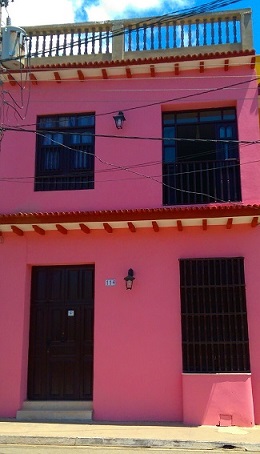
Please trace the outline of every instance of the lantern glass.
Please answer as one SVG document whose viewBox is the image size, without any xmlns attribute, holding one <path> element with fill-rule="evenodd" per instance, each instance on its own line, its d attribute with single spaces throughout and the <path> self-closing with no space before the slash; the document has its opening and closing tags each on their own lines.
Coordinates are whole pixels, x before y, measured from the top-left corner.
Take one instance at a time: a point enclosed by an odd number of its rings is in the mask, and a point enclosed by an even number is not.
<svg viewBox="0 0 260 454">
<path fill-rule="evenodd" d="M 124 279 L 126 283 L 126 289 L 129 290 L 127 289 L 131 290 L 133 285 L 133 281 L 135 280 L 134 273 L 133 269 L 130 268 L 128 271 L 128 274 Z"/>
<path fill-rule="evenodd" d="M 126 289 L 132 289 L 133 283 L 133 281 L 131 280 L 127 280 L 126 283 Z"/>
<path fill-rule="evenodd" d="M 122 129 L 123 127 L 123 122 L 126 120 L 122 111 L 119 111 L 118 114 L 113 117 L 115 122 L 115 124 L 117 128 L 118 129 Z"/>
</svg>

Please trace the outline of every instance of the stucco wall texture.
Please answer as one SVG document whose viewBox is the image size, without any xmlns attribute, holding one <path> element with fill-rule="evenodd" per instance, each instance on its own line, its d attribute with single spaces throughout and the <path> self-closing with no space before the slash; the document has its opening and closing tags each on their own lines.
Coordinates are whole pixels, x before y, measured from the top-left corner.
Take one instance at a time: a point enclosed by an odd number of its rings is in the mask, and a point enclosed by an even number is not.
<svg viewBox="0 0 260 454">
<path fill-rule="evenodd" d="M 112 235 L 96 229 L 86 236 L 78 231 L 69 231 L 67 236 L 48 231 L 44 237 L 28 231 L 22 238 L 10 233 L 4 234 L 0 246 L 1 255 L 0 268 L 1 306 L 0 329 L 0 417 L 13 417 L 27 397 L 27 375 L 29 332 L 31 268 L 38 265 L 95 264 L 94 381 L 94 420 L 127 421 L 183 421 L 188 424 L 220 424 L 221 415 L 231 415 L 233 424 L 244 426 L 260 424 L 260 376 L 259 343 L 260 307 L 258 303 L 260 258 L 259 228 L 252 229 L 249 225 L 235 225 L 230 231 L 223 226 L 211 226 L 205 231 L 198 227 L 187 227 L 181 232 L 171 227 L 163 228 L 157 233 L 151 229 L 141 228 L 134 234 L 123 229 L 115 229 Z M 60 84 L 42 83 L 31 87 L 28 112 L 24 121 L 17 120 L 9 110 L 8 123 L 22 124 L 29 132 L 5 132 L 0 157 L 0 209 L 2 213 L 147 208 L 162 206 L 161 165 L 162 145 L 160 140 L 145 140 L 100 137 L 100 134 L 154 138 L 161 138 L 161 110 L 180 110 L 229 106 L 237 107 L 239 140 L 259 140 L 259 130 L 256 83 L 247 81 L 255 74 L 249 69 L 231 67 L 227 74 L 222 70 L 210 70 L 204 76 L 191 72 L 176 78 L 170 76 L 160 80 L 149 79 L 73 82 L 64 82 Z M 251 374 L 182 375 L 181 325 L 179 283 L 179 258 L 234 257 L 245 257 L 246 292 L 250 347 Z M 95 177 L 95 190 L 34 192 L 35 146 L 35 126 L 37 115 L 62 114 L 77 112 L 96 112 Z M 241 144 L 240 149 L 243 203 L 259 203 L 260 188 L 258 146 Z M 116 132 L 111 111 L 123 110 L 126 118 L 124 129 Z M 136 279 L 132 291 L 126 291 L 123 279 L 130 267 L 134 269 Z M 105 279 L 116 279 L 115 287 L 105 287 Z M 239 86 L 219 91 L 212 90 L 239 82 Z M 12 96 L 18 96 L 18 89 L 13 87 Z M 151 103 L 155 105 L 145 108 L 134 108 Z M 149 160 L 153 165 L 139 167 Z M 137 166 L 132 168 L 134 173 L 122 169 Z M 197 95 L 182 99 L 185 94 Z"/>
<path fill-rule="evenodd" d="M 257 144 L 246 145 L 243 141 L 259 140 L 259 130 L 256 80 L 254 72 L 246 68 L 231 68 L 227 73 L 222 70 L 209 70 L 203 76 L 196 72 L 186 72 L 180 76 L 154 79 L 150 78 L 87 81 L 84 85 L 78 81 L 63 82 L 59 84 L 43 82 L 37 86 L 31 85 L 30 93 L 24 93 L 25 101 L 29 102 L 25 120 L 21 121 L 9 107 L 7 112 L 5 122 L 16 127 L 21 125 L 26 131 L 6 131 L 3 138 L 0 159 L 0 194 L 4 195 L 1 200 L 0 209 L 2 213 L 18 212 L 120 209 L 161 207 L 162 203 L 161 167 L 162 155 L 162 121 L 161 114 L 163 110 L 179 110 L 233 106 L 237 107 L 238 137 L 241 142 L 240 154 L 243 202 L 248 203 L 258 202 L 260 191 L 258 148 Z M 95 189 L 86 191 L 58 191 L 34 192 L 34 185 L 36 133 L 35 135 L 37 115 L 66 114 L 95 111 L 96 118 L 95 161 Z M 113 117 L 119 110 L 123 110 L 126 118 L 123 130 L 116 130 Z M 20 95 L 19 88 L 13 87 L 11 94 L 17 100 Z"/>
<path fill-rule="evenodd" d="M 13 416 L 27 396 L 27 358 L 28 354 L 30 290 L 30 271 L 32 265 L 69 264 L 95 264 L 95 323 L 94 346 L 94 419 L 99 420 L 115 420 L 183 421 L 194 424 L 219 424 L 220 414 L 231 415 L 236 425 L 251 425 L 260 422 L 260 367 L 258 346 L 260 314 L 257 295 L 258 291 L 259 247 L 257 243 L 258 231 L 247 226 L 236 226 L 231 232 L 222 227 L 212 227 L 205 232 L 193 226 L 181 232 L 174 228 L 166 228 L 157 233 L 144 229 L 133 234 L 120 229 L 111 235 L 98 231 L 85 236 L 77 232 L 70 232 L 66 238 L 58 233 L 49 233 L 39 240 L 33 233 L 28 233 L 22 238 L 14 239 L 12 235 L 7 235 L 1 247 L 1 282 L 2 314 L 0 321 L 0 338 L 2 365 L 0 379 L 1 416 Z M 252 380 L 250 374 L 182 375 L 180 302 L 179 289 L 179 259 L 193 257 L 221 257 L 244 256 L 247 288 L 247 300 Z M 132 291 L 126 291 L 123 278 L 130 266 L 134 268 L 136 279 Z M 106 287 L 104 281 L 109 278 L 116 279 L 116 287 Z M 225 392 L 218 392 L 221 386 L 225 386 Z"/>
</svg>

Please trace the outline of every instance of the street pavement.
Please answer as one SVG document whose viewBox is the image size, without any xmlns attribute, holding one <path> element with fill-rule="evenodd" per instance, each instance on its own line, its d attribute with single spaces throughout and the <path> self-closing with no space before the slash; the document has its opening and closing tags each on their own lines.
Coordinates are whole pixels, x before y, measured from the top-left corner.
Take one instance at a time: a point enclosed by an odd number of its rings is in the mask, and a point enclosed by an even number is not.
<svg viewBox="0 0 260 454">
<path fill-rule="evenodd" d="M 18 422 L 14 420 L 0 421 L 0 445 L 17 445 L 68 446 L 112 447 L 139 448 L 173 448 L 205 450 L 242 450 L 252 452 L 260 452 L 260 426 L 255 426 L 251 428 L 206 426 L 197 426 L 193 427 L 170 423 L 145 423 L 141 424 L 119 423 L 91 423 L 83 424 Z"/>
<path fill-rule="evenodd" d="M 188 452 L 191 454 L 209 454 L 209 450 L 192 450 L 184 451 L 183 449 L 167 448 L 139 448 L 97 447 L 78 447 L 76 446 L 72 447 L 46 446 L 6 445 L 0 445 L 0 454 L 182 454 Z M 225 454 L 225 449 L 214 451 L 214 454 Z M 232 450 L 232 454 L 241 454 L 241 450 L 237 451 Z M 247 451 L 247 453 L 253 453 L 253 451 Z"/>
</svg>

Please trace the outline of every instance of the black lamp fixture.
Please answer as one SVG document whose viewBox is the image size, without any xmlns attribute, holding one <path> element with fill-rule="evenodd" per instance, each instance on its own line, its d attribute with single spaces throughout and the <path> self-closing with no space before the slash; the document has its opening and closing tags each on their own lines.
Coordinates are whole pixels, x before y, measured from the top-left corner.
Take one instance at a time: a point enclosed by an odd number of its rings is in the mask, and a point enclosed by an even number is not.
<svg viewBox="0 0 260 454">
<path fill-rule="evenodd" d="M 123 127 L 123 122 L 126 121 L 125 117 L 122 111 L 119 111 L 117 115 L 113 116 L 115 123 L 117 129 L 122 129 Z"/>
<path fill-rule="evenodd" d="M 131 290 L 133 285 L 133 281 L 135 280 L 134 273 L 133 269 L 131 267 L 128 271 L 128 275 L 124 278 L 126 285 L 126 289 L 129 290 L 127 289 Z"/>
</svg>

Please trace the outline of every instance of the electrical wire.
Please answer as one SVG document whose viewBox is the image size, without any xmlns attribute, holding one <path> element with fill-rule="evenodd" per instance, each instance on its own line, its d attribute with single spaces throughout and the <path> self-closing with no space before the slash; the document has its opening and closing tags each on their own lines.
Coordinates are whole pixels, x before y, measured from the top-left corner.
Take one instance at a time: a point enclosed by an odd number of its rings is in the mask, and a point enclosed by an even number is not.
<svg viewBox="0 0 260 454">
<path fill-rule="evenodd" d="M 182 142 L 192 142 L 221 143 L 241 145 L 249 145 L 260 144 L 260 140 L 249 140 L 227 139 L 218 139 L 190 138 L 186 138 L 174 137 L 170 138 L 164 137 L 138 136 L 117 135 L 111 134 L 105 134 L 87 133 L 88 136 L 92 137 L 103 138 L 107 138 L 121 140 L 119 139 L 135 140 L 156 141 L 165 142 L 169 141 Z M 47 134 L 58 133 L 64 135 L 71 135 L 86 136 L 86 132 L 78 132 L 63 131 L 59 129 L 37 129 L 37 131 L 30 129 L 26 129 L 20 126 L 9 126 L 2 124 L 1 129 L 5 131 L 24 132 L 29 133 L 40 134 L 44 137 L 48 137 L 43 134 Z M 64 145 L 58 142 L 57 142 L 58 145 Z M 54 142 L 54 139 L 49 139 Z"/>
<path fill-rule="evenodd" d="M 221 87 L 215 87 L 205 91 L 199 93 L 191 94 L 176 98 L 172 98 L 164 101 L 159 101 L 154 103 L 150 103 L 145 105 L 132 107 L 133 108 L 124 109 L 124 111 L 129 110 L 134 110 L 138 108 L 142 108 L 149 107 L 153 105 L 163 104 L 165 102 L 169 102 L 176 101 L 180 99 L 186 98 L 211 92 L 235 87 L 247 83 L 251 82 L 258 79 L 258 77 L 244 81 L 241 81 L 237 83 L 223 86 Z M 143 137 L 135 136 L 127 136 L 105 135 L 99 134 L 101 135 L 94 135 L 97 137 L 102 137 L 119 139 L 144 140 L 167 140 L 162 138 Z M 108 112 L 100 114 L 96 114 L 96 116 L 102 115 L 106 115 L 117 112 L 112 110 L 112 112 Z M 14 130 L 21 130 L 28 132 L 35 132 L 33 131 L 26 131 L 24 128 L 18 127 L 18 129 L 16 127 Z M 250 143 L 250 141 L 239 141 L 236 143 L 246 143 Z M 12 128 L 8 127 L 4 127 L 5 130 L 10 129 L 8 130 L 13 130 Z M 256 141 L 251 141 L 251 143 L 259 143 Z M 29 124 L 32 126 L 37 124 Z M 46 129 L 44 133 L 47 133 Z M 65 133 L 67 134 L 67 130 Z"/>
<path fill-rule="evenodd" d="M 256 76 L 258 77 L 251 78 L 250 80 L 242 81 L 232 84 L 224 86 L 212 88 L 205 90 L 204 90 L 199 93 L 194 93 L 173 98 L 165 99 L 165 100 L 148 103 L 144 105 L 126 108 L 124 108 L 124 112 L 126 112 L 154 106 L 173 102 L 177 101 L 191 98 L 199 95 L 205 95 L 211 93 L 216 92 L 243 85 L 246 83 L 249 83 L 255 81 L 260 80 L 260 76 Z M 96 114 L 96 116 L 100 116 L 109 115 L 116 113 L 118 111 L 111 111 L 104 113 Z"/>
<path fill-rule="evenodd" d="M 213 1 L 197 6 L 187 9 L 180 10 L 165 14 L 166 15 L 152 17 L 135 23 L 138 26 L 142 26 L 138 29 L 144 29 L 146 25 L 152 26 L 160 24 L 164 24 L 173 20 L 180 20 L 187 17 L 191 17 L 198 14 L 208 13 L 208 12 L 237 3 L 242 0 L 213 0 Z M 99 31 L 97 36 L 93 35 L 93 37 L 89 39 L 81 39 L 73 41 L 65 45 L 58 46 L 54 46 L 50 49 L 40 51 L 41 58 L 46 54 L 50 54 L 56 51 L 56 56 L 59 50 L 65 51 L 65 49 L 75 47 L 84 44 L 85 46 L 96 41 L 100 42 L 101 41 L 107 39 L 107 36 L 100 36 Z M 114 38 L 112 37 L 120 36 L 125 34 L 125 30 L 118 29 L 109 33 L 109 39 Z M 39 51 L 32 53 L 30 51 L 26 57 L 35 57 L 39 56 Z M 6 61 L 20 59 L 20 57 L 13 57 L 15 58 L 2 59 L 0 62 L 4 63 Z"/>
<path fill-rule="evenodd" d="M 96 155 L 94 155 L 95 159 L 99 160 L 100 162 L 117 170 L 122 170 L 130 172 L 139 177 L 144 178 L 152 179 L 154 181 L 177 191 L 205 196 L 206 196 L 215 200 L 215 197 L 211 196 L 208 194 L 200 193 L 192 191 L 188 191 L 174 187 L 170 186 L 159 180 L 154 177 L 148 175 L 142 174 L 128 167 L 123 167 L 106 161 L 102 159 Z M 169 100 L 155 102 L 151 103 L 141 106 L 137 106 L 125 109 L 124 111 L 134 110 L 146 107 L 150 107 L 156 105 L 170 102 L 174 101 L 178 99 L 185 99 L 194 96 L 199 95 L 195 93 Z M 229 86 L 219 87 L 212 89 L 207 90 L 200 93 L 199 94 L 206 94 L 211 92 L 229 88 L 232 86 L 234 87 L 246 83 L 243 81 Z M 134 137 L 120 136 L 120 138 L 128 139 L 157 140 L 166 140 L 159 138 L 146 138 Z M 234 1 L 214 2 L 216 1 L 210 2 L 210 4 L 217 3 L 223 5 L 223 3 L 228 4 L 235 3 L 240 0 L 232 0 Z M 60 143 L 57 143 L 58 145 L 70 150 L 78 152 L 79 151 Z M 171 19 L 168 14 L 166 20 L 166 17 L 161 16 L 160 21 L 172 20 L 172 16 Z M 106 137 L 119 138 L 119 136 L 95 135 L 98 137 Z M 114 111 L 110 112 L 98 114 L 95 116 L 102 115 L 107 115 L 116 112 Z M 4 128 L 4 131 L 11 130 L 11 128 Z M 250 143 L 247 141 L 245 142 L 240 142 L 248 145 Z M 36 134 L 41 136 L 41 132 L 37 131 Z M 219 199 L 218 201 L 224 202 L 224 200 Z M 185 15 L 192 14 L 187 12 L 186 12 Z M 15 100 L 12 99 L 13 103 L 16 104 Z M 251 79 L 251 81 L 259 79 L 258 78 L 254 79 Z M 16 130 L 21 131 L 21 127 Z M 253 142 L 258 144 L 258 141 Z M 26 131 L 23 129 L 24 132 L 30 132 Z"/>
<path fill-rule="evenodd" d="M 200 14 L 204 10 L 208 11 L 214 9 L 221 6 L 221 7 L 229 5 L 229 4 L 237 2 L 241 0 L 214 0 L 201 6 L 183 10 L 179 11 L 178 14 L 183 15 L 190 15 L 196 14 L 199 9 Z M 168 18 L 173 16 L 174 13 L 169 13 L 163 16 L 159 16 L 154 18 L 158 21 L 163 20 L 167 17 Z M 145 105 L 145 107 L 150 107 L 158 103 L 162 104 L 161 100 L 160 102 Z M 97 114 L 98 115 L 106 115 L 117 112 L 112 110 L 112 112 Z M 11 108 L 14 108 L 12 104 L 11 104 L 6 101 L 5 104 Z M 18 111 L 16 111 L 17 115 L 22 119 L 25 118 L 20 115 Z M 133 110 L 134 107 L 125 109 L 125 111 Z M 136 110 L 141 108 L 144 106 L 135 106 Z M 166 100 L 162 103 L 173 101 L 174 100 Z M 186 95 L 187 97 L 191 96 L 195 96 L 196 94 Z M 222 88 L 215 88 L 216 91 Z M 29 67 L 28 69 L 27 76 L 30 69 Z M 200 94 L 206 93 L 205 91 Z M 122 30 L 121 33 L 125 33 Z M 184 97 L 179 99 L 185 99 Z M 149 21 L 153 20 L 150 18 Z M 226 88 L 228 87 L 223 87 Z"/>
<path fill-rule="evenodd" d="M 260 80 L 260 75 L 255 77 L 231 84 L 218 87 L 214 87 L 206 90 L 203 90 L 198 93 L 192 93 L 185 95 L 180 96 L 152 102 L 143 104 L 136 106 L 123 108 L 124 112 L 132 111 L 165 104 L 186 99 L 193 98 L 199 96 L 216 92 L 223 90 L 232 89 L 241 86 L 245 84 L 249 84 L 252 82 Z M 95 113 L 95 117 L 101 117 L 118 113 L 118 109 L 99 113 Z M 38 123 L 32 123 L 28 124 L 22 126 L 24 127 L 31 126 L 36 126 Z M 253 87 L 252 86 L 252 90 L 257 90 L 257 86 Z M 121 136 L 114 136 L 117 137 L 125 137 Z M 89 116 L 89 112 L 86 116 Z"/>
<path fill-rule="evenodd" d="M 2 85 L 1 88 L 2 110 L 3 118 L 8 114 L 9 109 L 14 111 L 15 116 L 19 117 L 20 120 L 25 120 L 28 111 L 30 98 L 31 88 L 31 83 L 29 86 L 27 101 L 25 103 L 24 94 L 24 90 L 29 78 L 29 73 L 26 73 L 25 81 L 23 78 L 22 68 L 20 67 L 20 81 L 16 81 L 19 88 L 20 98 L 18 102 L 10 92 L 9 90 L 5 90 Z M 10 71 L 6 68 L 6 72 L 10 73 Z M 21 115 L 20 111 L 24 113 L 24 115 Z M 20 47 L 19 50 L 20 53 Z"/>
<path fill-rule="evenodd" d="M 122 166 L 106 161 L 93 153 L 88 152 L 81 150 L 76 150 L 73 148 L 59 142 L 53 139 L 49 139 L 57 145 L 71 151 L 85 153 L 92 156 L 101 163 L 113 168 L 111 170 L 119 170 L 128 172 L 140 178 L 148 179 L 163 186 L 174 190 L 178 192 L 192 194 L 209 198 L 211 198 L 216 202 L 225 202 L 225 200 L 210 195 L 202 192 L 185 190 L 176 187 L 168 184 L 161 180 L 162 174 L 159 180 L 154 176 L 148 175 L 138 172 L 134 170 L 128 166 Z M 246 141 L 241 144 L 247 146 L 254 144 L 259 144 L 260 140 L 251 143 Z M 223 166 L 219 166 L 211 169 L 205 169 L 208 173 L 210 170 L 214 170 L 223 168 Z M 28 132 L 33 132 L 37 135 L 41 136 L 46 137 L 45 135 L 38 132 L 32 131 Z M 179 173 L 176 175 L 183 175 L 189 173 L 194 173 L 194 171 L 189 172 L 185 172 Z M 7 182 L 11 182 L 10 177 L 9 179 L 5 178 L 6 179 L 0 179 L 0 181 Z M 69 177 L 68 173 L 63 175 L 57 175 L 57 177 Z M 42 178 L 42 176 L 36 178 L 32 177 L 27 178 L 34 178 L 35 180 L 37 183 L 37 179 Z M 237 163 L 229 167 L 237 166 L 240 164 Z M 14 182 L 17 182 L 17 178 L 14 177 Z M 260 162 L 260 161 L 252 161 L 252 163 Z M 51 175 L 53 178 L 56 175 Z M 50 179 L 50 176 L 45 177 Z M 247 164 L 251 162 L 249 162 L 242 164 Z M 18 131 L 20 132 L 20 128 Z"/>
</svg>

